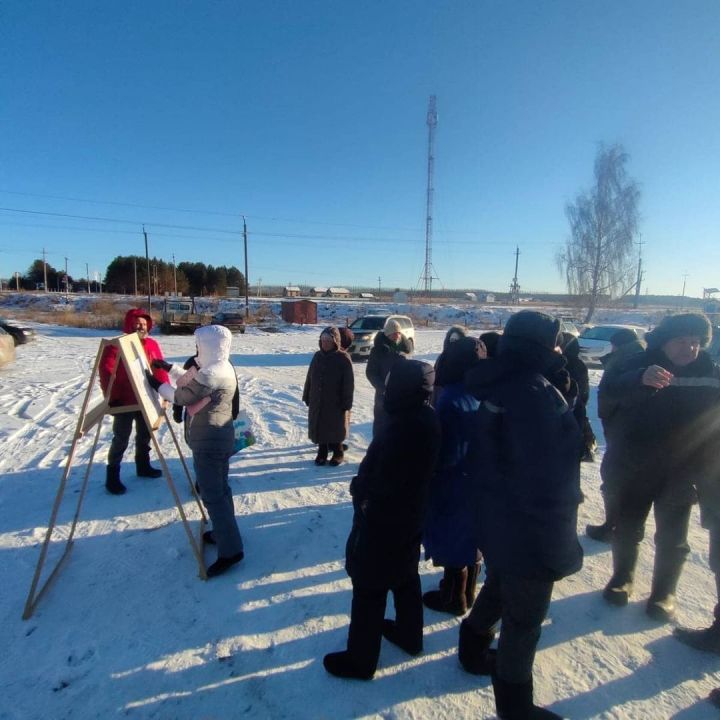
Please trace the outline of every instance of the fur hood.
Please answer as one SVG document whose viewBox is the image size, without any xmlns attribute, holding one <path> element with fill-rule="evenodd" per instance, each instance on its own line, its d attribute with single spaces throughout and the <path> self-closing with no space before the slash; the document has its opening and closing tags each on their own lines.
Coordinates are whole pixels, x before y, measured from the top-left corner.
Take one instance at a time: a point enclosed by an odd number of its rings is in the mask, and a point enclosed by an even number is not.
<svg viewBox="0 0 720 720">
<path fill-rule="evenodd" d="M 146 319 L 148 332 L 149 334 L 153 326 L 152 318 L 148 312 L 141 308 L 134 308 L 129 310 L 128 310 L 124 318 L 123 327 L 123 332 L 126 334 L 130 334 L 135 332 L 135 323 L 137 318 L 141 317 Z"/>
</svg>

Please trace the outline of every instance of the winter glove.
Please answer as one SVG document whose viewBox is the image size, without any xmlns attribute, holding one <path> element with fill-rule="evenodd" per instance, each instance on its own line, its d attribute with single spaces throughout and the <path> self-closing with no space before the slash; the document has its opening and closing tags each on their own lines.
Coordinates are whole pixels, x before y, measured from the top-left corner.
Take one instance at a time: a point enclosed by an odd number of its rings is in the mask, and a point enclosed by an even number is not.
<svg viewBox="0 0 720 720">
<path fill-rule="evenodd" d="M 153 359 L 151 363 L 152 368 L 157 369 L 163 370 L 169 373 L 173 364 L 169 363 L 162 359 Z"/>
<path fill-rule="evenodd" d="M 151 387 L 157 392 L 162 384 L 159 380 L 157 380 L 149 370 L 145 370 L 145 375 L 148 382 Z"/>
<path fill-rule="evenodd" d="M 173 418 L 176 423 L 182 423 L 183 417 L 183 406 L 177 404 L 173 404 Z"/>
</svg>

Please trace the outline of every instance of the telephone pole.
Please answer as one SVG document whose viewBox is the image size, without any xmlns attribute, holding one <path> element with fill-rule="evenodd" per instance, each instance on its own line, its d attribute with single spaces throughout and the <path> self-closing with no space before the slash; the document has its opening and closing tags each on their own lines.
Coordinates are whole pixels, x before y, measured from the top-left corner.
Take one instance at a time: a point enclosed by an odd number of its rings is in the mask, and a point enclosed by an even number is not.
<svg viewBox="0 0 720 720">
<path fill-rule="evenodd" d="M 147 265 L 147 280 L 148 302 L 148 311 L 151 315 L 152 304 L 151 295 L 151 282 L 150 265 L 148 249 L 148 240 L 144 225 L 143 226 L 143 232 L 144 238 L 146 259 Z"/>
<path fill-rule="evenodd" d="M 249 317 L 249 294 L 248 263 L 247 240 L 247 226 L 245 217 L 243 214 L 243 229 L 244 251 L 245 288 L 245 315 L 246 321 Z M 259 294 L 259 287 L 258 289 L 258 296 Z"/>
<path fill-rule="evenodd" d="M 44 292 L 48 292 L 47 276 L 47 272 L 46 251 L 44 247 L 43 250 L 43 259 L 44 281 Z"/>
<path fill-rule="evenodd" d="M 642 235 L 640 235 L 640 240 L 637 244 L 639 248 L 638 257 L 638 264 L 636 284 L 635 293 L 634 303 L 634 307 L 636 310 L 639 306 L 639 299 L 641 290 L 642 274 L 642 245 L 644 244 L 642 240 Z"/>
</svg>

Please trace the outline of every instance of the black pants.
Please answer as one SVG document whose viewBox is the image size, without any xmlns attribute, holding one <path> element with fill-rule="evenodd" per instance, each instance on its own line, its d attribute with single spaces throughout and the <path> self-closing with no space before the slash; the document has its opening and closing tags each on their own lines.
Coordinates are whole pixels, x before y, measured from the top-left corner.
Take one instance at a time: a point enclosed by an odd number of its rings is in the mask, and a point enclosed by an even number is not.
<svg viewBox="0 0 720 720">
<path fill-rule="evenodd" d="M 347 647 L 354 663 L 358 668 L 371 673 L 376 669 L 381 646 L 383 622 L 385 613 L 388 592 L 392 591 L 396 615 L 396 626 L 399 634 L 406 638 L 422 641 L 423 619 L 423 610 L 420 577 L 416 572 L 396 585 L 386 586 L 375 586 L 353 580 L 353 591 L 351 615 Z"/>
<path fill-rule="evenodd" d="M 505 572 L 497 572 L 488 566 L 486 579 L 474 603 L 468 619 L 471 628 L 480 634 L 494 632 L 499 621 L 501 626 L 496 659 L 496 675 L 507 683 L 522 684 L 532 680 L 532 671 L 537 645 L 541 632 L 541 624 L 546 616 L 551 598 L 554 582 L 533 580 L 512 575 Z"/>
<path fill-rule="evenodd" d="M 119 467 L 125 452 L 128 446 L 133 424 L 135 422 L 135 459 L 140 461 L 149 459 L 150 441 L 150 433 L 141 412 L 121 413 L 113 416 L 113 436 L 108 454 L 107 463 L 108 467 Z"/>
<path fill-rule="evenodd" d="M 616 522 L 613 540 L 614 573 L 621 575 L 620 579 L 632 581 L 638 553 L 638 547 L 644 536 L 645 522 L 652 506 L 656 524 L 655 543 L 655 562 L 653 576 L 653 594 L 660 596 L 669 592 L 674 593 L 675 587 L 687 555 L 690 550 L 687 540 L 689 521 L 692 505 L 683 499 L 676 499 L 671 492 L 665 491 L 654 497 L 650 496 L 636 497 L 629 493 L 617 493 Z"/>
</svg>

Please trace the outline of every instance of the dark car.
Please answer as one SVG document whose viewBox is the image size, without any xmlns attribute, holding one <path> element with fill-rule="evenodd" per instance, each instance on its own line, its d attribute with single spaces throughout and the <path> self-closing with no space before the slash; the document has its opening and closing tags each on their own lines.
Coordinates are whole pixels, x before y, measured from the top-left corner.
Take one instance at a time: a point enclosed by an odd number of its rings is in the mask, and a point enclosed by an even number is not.
<svg viewBox="0 0 720 720">
<path fill-rule="evenodd" d="M 245 322 L 243 313 L 239 312 L 219 312 L 212 316 L 212 323 L 225 326 L 232 332 L 245 333 Z"/>
<path fill-rule="evenodd" d="M 7 318 L 0 317 L 0 327 L 13 338 L 14 344 L 15 346 L 27 343 L 27 342 L 35 338 L 35 331 L 29 328 L 17 326 L 10 323 Z"/>
</svg>

